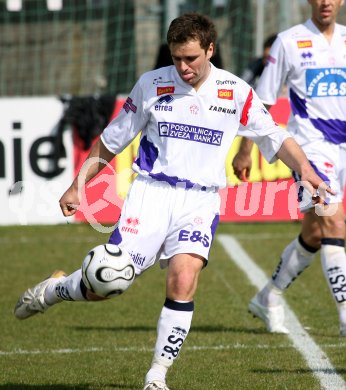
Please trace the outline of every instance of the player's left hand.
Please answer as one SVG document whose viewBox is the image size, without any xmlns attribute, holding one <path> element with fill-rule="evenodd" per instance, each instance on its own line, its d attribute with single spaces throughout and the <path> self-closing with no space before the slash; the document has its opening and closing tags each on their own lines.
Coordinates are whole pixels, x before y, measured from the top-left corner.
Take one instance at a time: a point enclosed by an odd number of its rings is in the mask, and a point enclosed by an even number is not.
<svg viewBox="0 0 346 390">
<path fill-rule="evenodd" d="M 310 175 L 306 177 L 302 176 L 302 181 L 312 195 L 312 203 L 315 205 L 320 204 L 322 205 L 327 204 L 326 199 L 328 198 L 328 194 L 333 196 L 336 194 L 326 182 L 324 182 L 314 171 Z"/>
<path fill-rule="evenodd" d="M 242 153 L 240 150 L 235 156 L 232 162 L 233 171 L 237 178 L 243 181 L 248 181 L 250 174 L 250 173 L 252 166 L 252 162 L 251 155 L 246 153 Z"/>
</svg>

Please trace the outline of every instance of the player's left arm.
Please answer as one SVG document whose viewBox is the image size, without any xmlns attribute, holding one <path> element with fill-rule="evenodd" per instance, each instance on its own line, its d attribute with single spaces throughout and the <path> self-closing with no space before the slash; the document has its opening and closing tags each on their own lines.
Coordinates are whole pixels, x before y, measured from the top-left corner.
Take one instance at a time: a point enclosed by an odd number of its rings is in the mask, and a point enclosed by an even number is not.
<svg viewBox="0 0 346 390">
<path fill-rule="evenodd" d="M 299 174 L 303 185 L 306 186 L 310 193 L 314 195 L 314 202 L 323 204 L 326 197 L 325 192 L 335 196 L 335 193 L 316 173 L 309 162 L 305 154 L 301 148 L 293 138 L 289 137 L 284 140 L 280 148 L 276 154 L 276 156 L 290 168 Z"/>
</svg>

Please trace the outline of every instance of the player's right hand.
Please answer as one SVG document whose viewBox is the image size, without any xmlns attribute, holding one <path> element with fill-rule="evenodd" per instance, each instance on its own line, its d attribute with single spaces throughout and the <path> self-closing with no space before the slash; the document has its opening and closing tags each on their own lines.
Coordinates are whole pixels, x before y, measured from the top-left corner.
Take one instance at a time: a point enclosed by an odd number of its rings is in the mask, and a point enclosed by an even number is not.
<svg viewBox="0 0 346 390">
<path fill-rule="evenodd" d="M 60 207 L 64 216 L 66 217 L 74 215 L 76 212 L 80 203 L 80 201 L 78 191 L 72 184 L 62 196 L 59 201 Z"/>
</svg>

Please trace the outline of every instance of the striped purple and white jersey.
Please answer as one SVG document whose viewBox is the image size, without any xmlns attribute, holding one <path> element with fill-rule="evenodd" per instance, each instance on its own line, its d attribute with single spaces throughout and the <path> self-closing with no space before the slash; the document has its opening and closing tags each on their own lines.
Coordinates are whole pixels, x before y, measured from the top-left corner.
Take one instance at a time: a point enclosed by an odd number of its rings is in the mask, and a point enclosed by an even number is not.
<svg viewBox="0 0 346 390">
<path fill-rule="evenodd" d="M 225 162 L 230 147 L 236 135 L 245 136 L 255 141 L 268 161 L 275 161 L 275 156 L 283 141 L 290 135 L 275 124 L 260 100 L 248 84 L 229 72 L 216 68 L 211 63 L 211 71 L 207 79 L 197 91 L 181 79 L 173 65 L 148 72 L 141 76 L 131 92 L 118 116 L 111 122 L 101 135 L 102 142 L 112 152 L 118 155 L 142 130 L 138 154 L 133 164 L 134 171 L 143 176 L 148 176 L 159 181 L 167 182 L 173 186 L 180 185 L 188 188 L 215 189 L 226 186 Z"/>
<path fill-rule="evenodd" d="M 268 62 L 258 84 L 256 92 L 265 104 L 271 105 L 275 103 L 284 83 L 288 85 L 291 110 L 291 114 L 288 124 L 288 130 L 302 147 L 321 138 L 335 144 L 341 144 L 346 143 L 346 26 L 336 24 L 332 40 L 330 44 L 310 19 L 304 23 L 293 27 L 279 34 L 271 49 Z"/>
</svg>

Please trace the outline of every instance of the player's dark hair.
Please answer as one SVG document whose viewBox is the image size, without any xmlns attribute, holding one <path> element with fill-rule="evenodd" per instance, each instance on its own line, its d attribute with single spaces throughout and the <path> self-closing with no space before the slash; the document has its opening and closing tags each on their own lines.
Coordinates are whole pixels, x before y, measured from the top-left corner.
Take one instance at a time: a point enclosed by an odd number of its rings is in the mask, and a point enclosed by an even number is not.
<svg viewBox="0 0 346 390">
<path fill-rule="evenodd" d="M 185 13 L 172 21 L 170 25 L 169 29 L 167 33 L 167 41 L 168 45 L 172 44 L 181 43 L 185 43 L 190 40 L 199 40 L 201 48 L 207 51 L 211 43 L 215 44 L 214 45 L 214 51 L 216 46 L 217 32 L 214 23 L 206 16 L 201 14 L 195 13 Z"/>
<path fill-rule="evenodd" d="M 263 49 L 270 48 L 271 48 L 271 47 L 276 39 L 277 38 L 277 34 L 273 34 L 266 38 L 266 39 L 263 44 Z"/>
</svg>

